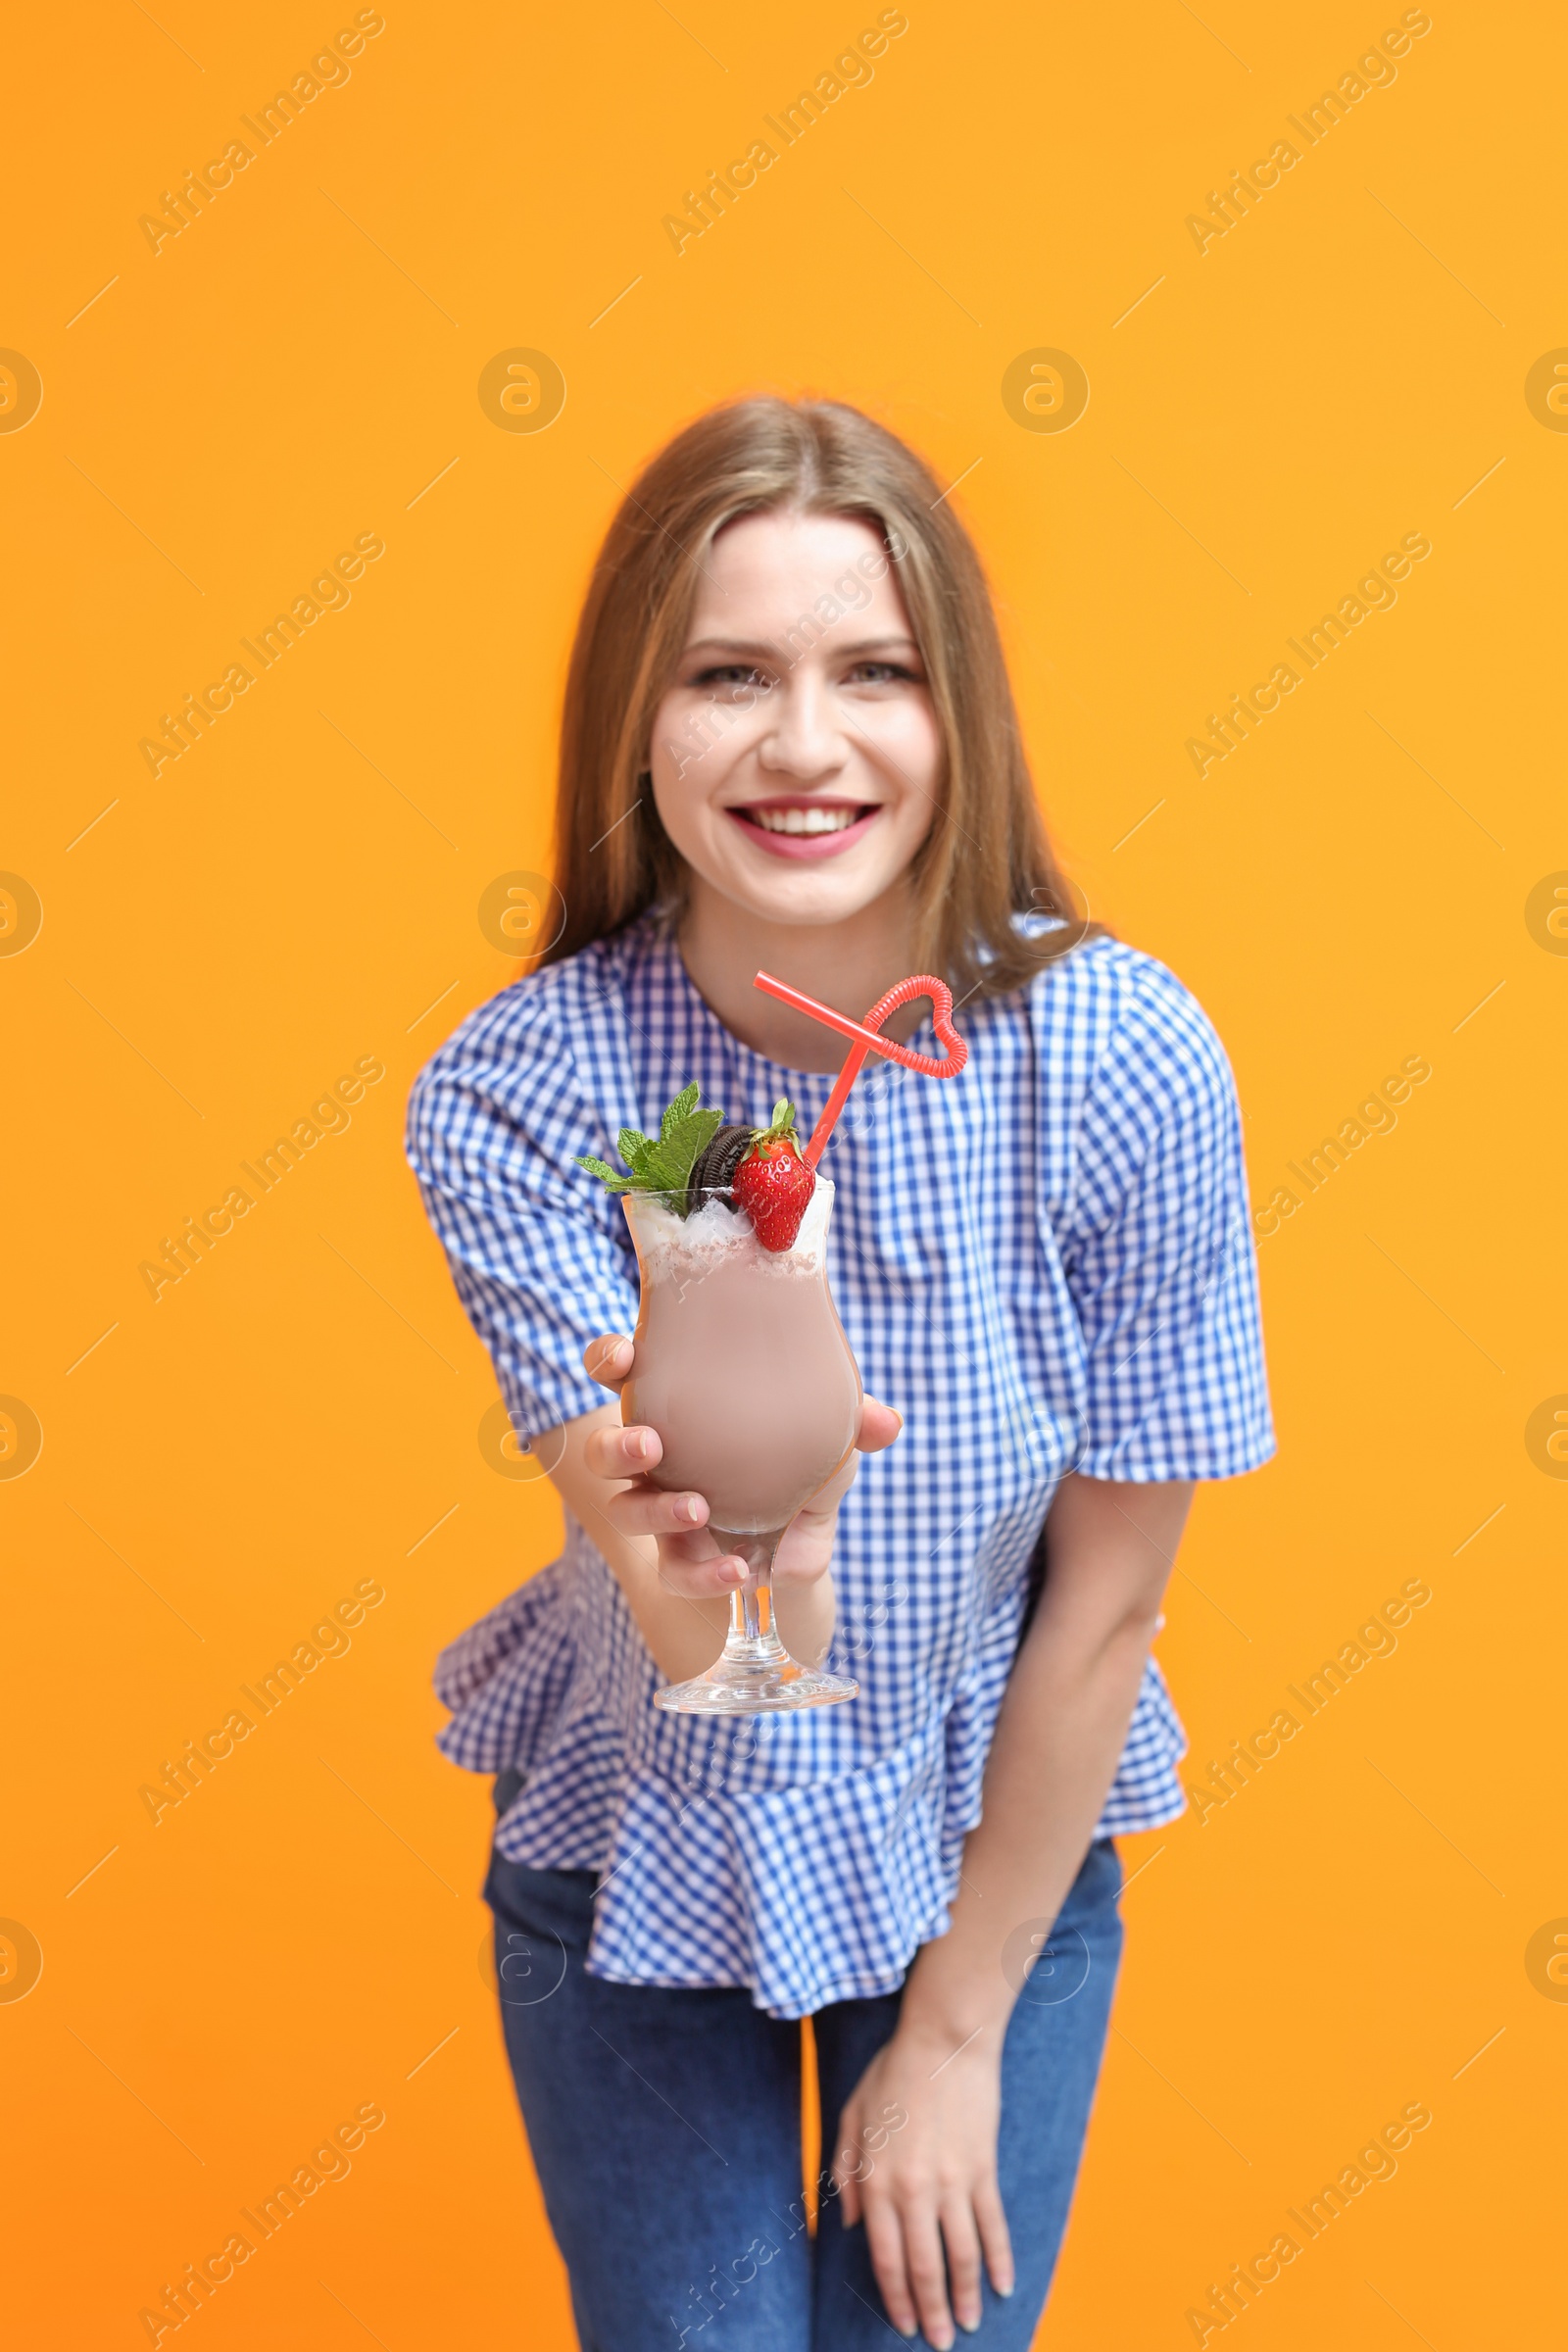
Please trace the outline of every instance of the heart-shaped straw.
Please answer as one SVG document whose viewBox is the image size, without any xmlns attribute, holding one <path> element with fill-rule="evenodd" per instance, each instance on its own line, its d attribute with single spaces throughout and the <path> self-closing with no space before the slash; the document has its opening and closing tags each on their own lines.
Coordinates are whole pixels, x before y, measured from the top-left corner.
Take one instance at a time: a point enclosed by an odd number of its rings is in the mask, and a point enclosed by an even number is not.
<svg viewBox="0 0 1568 2352">
<path fill-rule="evenodd" d="M 917 1073 L 937 1078 L 954 1078 L 967 1063 L 968 1046 L 952 1025 L 953 998 L 947 985 L 933 975 L 911 975 L 897 984 L 857 1023 L 766 972 L 757 972 L 753 985 L 852 1040 L 852 1046 L 825 1107 L 803 1153 L 807 1164 L 814 1169 L 856 1079 L 868 1054 L 874 1053 Z M 926 1055 L 878 1035 L 881 1024 L 894 1010 L 920 997 L 931 999 L 935 1031 L 946 1050 L 945 1059 Z"/>
</svg>

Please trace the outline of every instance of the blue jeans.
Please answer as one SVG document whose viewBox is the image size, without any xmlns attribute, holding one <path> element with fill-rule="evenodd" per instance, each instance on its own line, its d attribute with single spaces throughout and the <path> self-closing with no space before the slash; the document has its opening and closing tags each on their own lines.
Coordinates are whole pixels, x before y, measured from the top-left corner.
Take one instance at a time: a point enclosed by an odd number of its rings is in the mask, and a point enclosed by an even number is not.
<svg viewBox="0 0 1568 2352">
<path fill-rule="evenodd" d="M 581 2352 L 885 2352 L 893 2337 L 859 2227 L 847 2230 L 824 2171 L 815 2238 L 808 2231 L 801 2186 L 801 2029 L 757 2011 L 745 1989 L 632 1986 L 604 1982 L 585 1971 L 596 1881 L 590 1872 L 532 1870 L 493 1855 L 485 1894 L 495 1916 L 497 1965 L 508 2052 L 551 2226 L 567 2267 Z M 986 2285 L 977 2345 L 985 2352 L 1027 2352 L 1045 2304 L 1071 2199 L 1104 2040 L 1122 1933 L 1117 1906 L 1122 1875 L 1112 1842 L 1095 1842 L 1012 2011 L 1004 2048 L 999 2174 L 1018 2272 L 1015 2294 L 1003 2301 Z M 833 2003 L 813 2018 L 825 2159 L 830 2166 L 840 2113 L 867 2064 L 894 2033 L 902 1995 Z"/>
</svg>

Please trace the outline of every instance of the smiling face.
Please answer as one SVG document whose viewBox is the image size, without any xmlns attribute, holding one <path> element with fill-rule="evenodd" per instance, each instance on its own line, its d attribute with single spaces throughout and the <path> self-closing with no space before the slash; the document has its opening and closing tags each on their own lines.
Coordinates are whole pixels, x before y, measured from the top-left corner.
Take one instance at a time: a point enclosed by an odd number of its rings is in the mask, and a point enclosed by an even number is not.
<svg viewBox="0 0 1568 2352">
<path fill-rule="evenodd" d="M 921 658 L 884 543 L 870 524 L 850 517 L 779 510 L 744 516 L 722 530 L 710 551 L 675 675 L 654 714 L 649 756 L 654 797 L 664 829 L 689 867 L 693 903 L 709 891 L 766 923 L 820 925 L 848 921 L 902 886 L 933 821 L 943 778 L 944 747 Z"/>
</svg>

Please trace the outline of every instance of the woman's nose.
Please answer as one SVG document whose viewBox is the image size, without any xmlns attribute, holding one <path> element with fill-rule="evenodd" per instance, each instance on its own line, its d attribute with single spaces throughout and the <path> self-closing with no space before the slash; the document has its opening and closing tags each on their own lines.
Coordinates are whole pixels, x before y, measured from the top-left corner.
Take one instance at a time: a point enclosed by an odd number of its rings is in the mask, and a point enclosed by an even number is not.
<svg viewBox="0 0 1568 2352">
<path fill-rule="evenodd" d="M 759 746 L 760 764 L 807 780 L 836 773 L 843 766 L 846 754 L 843 736 L 834 719 L 829 698 L 818 680 L 808 676 L 791 679 L 774 694 L 769 712 L 771 721 Z"/>
</svg>

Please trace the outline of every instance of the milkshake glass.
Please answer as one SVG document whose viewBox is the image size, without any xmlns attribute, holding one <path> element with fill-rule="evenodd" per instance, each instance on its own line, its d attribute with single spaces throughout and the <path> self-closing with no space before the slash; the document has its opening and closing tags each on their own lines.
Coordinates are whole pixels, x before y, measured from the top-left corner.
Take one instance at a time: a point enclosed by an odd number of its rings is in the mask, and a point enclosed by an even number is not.
<svg viewBox="0 0 1568 2352">
<path fill-rule="evenodd" d="M 656 1429 L 664 1450 L 651 1480 L 663 1490 L 701 1493 L 710 1506 L 709 1531 L 723 1551 L 738 1554 L 748 1565 L 747 1583 L 730 1596 L 730 1625 L 722 1655 L 705 1675 L 658 1691 L 655 1704 L 666 1710 L 725 1715 L 791 1710 L 853 1698 L 856 1683 L 800 1665 L 783 1647 L 773 1622 L 769 1576 L 778 1542 L 792 1519 L 849 1459 L 858 1434 L 863 1396 L 858 1371 L 830 1297 L 826 1269 L 826 1243 L 834 1187 L 820 1176 L 790 1250 L 766 1250 L 727 1191 L 629 1192 L 622 1197 L 639 1262 L 641 1297 L 632 1375 L 622 1391 L 623 1421 Z"/>
</svg>

